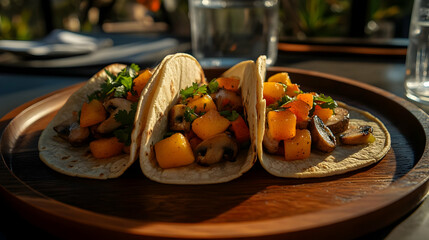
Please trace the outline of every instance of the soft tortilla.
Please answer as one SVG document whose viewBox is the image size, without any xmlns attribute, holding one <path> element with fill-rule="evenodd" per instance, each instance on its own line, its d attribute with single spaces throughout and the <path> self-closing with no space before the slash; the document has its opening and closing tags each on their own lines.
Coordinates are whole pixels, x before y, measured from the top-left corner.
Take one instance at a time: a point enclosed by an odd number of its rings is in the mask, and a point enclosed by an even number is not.
<svg viewBox="0 0 429 240">
<path fill-rule="evenodd" d="M 74 92 L 41 134 L 38 144 L 40 159 L 48 166 L 54 170 L 67 175 L 86 178 L 101 179 L 116 178 L 123 174 L 128 167 L 136 160 L 138 145 L 135 138 L 131 138 L 130 154 L 122 154 L 114 157 L 103 159 L 97 159 L 92 156 L 89 151 L 89 146 L 79 147 L 73 147 L 66 141 L 57 136 L 57 134 L 53 128 L 59 124 L 71 118 L 73 111 L 79 111 L 83 103 L 87 100 L 87 96 L 99 88 L 102 83 L 106 80 L 107 76 L 105 69 L 116 75 L 127 66 L 120 64 L 113 64 L 106 67 L 95 75 L 81 88 Z M 149 98 L 150 94 L 145 94 Z M 132 135 L 137 135 L 134 133 L 135 128 Z"/>
<path fill-rule="evenodd" d="M 256 71 L 254 61 L 241 62 L 224 73 L 222 76 L 237 76 L 241 78 L 241 90 L 252 141 L 248 151 L 241 151 L 235 162 L 224 162 L 213 165 L 209 167 L 203 167 L 195 163 L 182 167 L 167 169 L 163 169 L 159 167 L 156 161 L 154 150 L 154 144 L 162 140 L 164 135 L 167 131 L 168 119 L 168 113 L 171 108 L 178 100 L 180 90 L 192 85 L 193 82 L 200 83 L 205 82 L 203 70 L 199 64 L 192 56 L 185 54 L 176 54 L 168 60 L 160 71 L 157 82 L 157 92 L 151 101 L 144 104 L 151 107 L 147 109 L 147 122 L 141 124 L 144 128 L 141 139 L 140 160 L 140 165 L 143 172 L 150 179 L 161 183 L 174 184 L 210 184 L 226 182 L 237 178 L 250 169 L 253 165 L 257 158 L 256 153 L 256 134 L 257 130 L 256 123 L 256 100 L 252 93 L 256 87 L 255 75 Z"/>
<path fill-rule="evenodd" d="M 390 135 L 387 129 L 381 121 L 369 113 L 339 102 L 340 106 L 349 110 L 350 116 L 350 125 L 354 125 L 358 126 L 365 125 L 369 125 L 373 127 L 373 134 L 376 140 L 372 143 L 364 145 L 338 145 L 334 151 L 330 153 L 324 153 L 314 150 L 311 154 L 309 158 L 303 160 L 285 161 L 283 156 L 274 155 L 264 152 L 262 144 L 263 136 L 265 129 L 266 106 L 261 94 L 257 94 L 259 110 L 258 120 L 260 124 L 258 143 L 258 155 L 261 165 L 271 174 L 279 177 L 300 178 L 310 178 L 323 177 L 341 174 L 365 167 L 380 161 L 386 154 L 389 150 L 391 146 L 391 140 Z M 265 69 L 263 59 L 257 63 L 259 70 L 260 78 L 258 78 L 258 90 L 262 92 L 263 81 L 265 74 Z"/>
</svg>

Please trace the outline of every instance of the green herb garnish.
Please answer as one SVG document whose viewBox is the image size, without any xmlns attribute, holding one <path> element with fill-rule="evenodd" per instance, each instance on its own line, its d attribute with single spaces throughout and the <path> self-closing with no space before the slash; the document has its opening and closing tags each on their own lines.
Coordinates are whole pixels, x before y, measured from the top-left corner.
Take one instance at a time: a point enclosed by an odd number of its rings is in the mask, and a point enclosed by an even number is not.
<svg viewBox="0 0 429 240">
<path fill-rule="evenodd" d="M 201 94 L 206 94 L 207 92 L 207 85 L 204 85 L 200 86 L 196 83 L 193 83 L 192 86 L 191 86 L 180 91 L 180 94 L 183 101 L 184 101 L 188 98 Z"/>
<path fill-rule="evenodd" d="M 208 89 L 210 94 L 213 93 L 217 92 L 219 87 L 219 85 L 216 79 L 214 79 L 210 81 L 208 85 Z"/>
<path fill-rule="evenodd" d="M 325 108 L 335 109 L 338 105 L 330 96 L 326 96 L 323 94 L 319 94 L 321 95 L 315 96 L 313 98 L 315 106 L 316 105 L 320 105 L 320 107 Z"/>
<path fill-rule="evenodd" d="M 199 117 L 195 112 L 196 108 L 196 106 L 192 109 L 189 107 L 187 107 L 185 108 L 184 117 L 187 122 L 191 122 L 192 123 L 195 119 Z"/>
<path fill-rule="evenodd" d="M 280 107 L 287 103 L 292 101 L 294 98 L 289 97 L 288 95 L 284 95 L 282 98 L 277 101 L 277 105 Z"/>
<path fill-rule="evenodd" d="M 224 110 L 226 111 L 221 111 L 219 112 L 221 116 L 225 117 L 226 118 L 230 121 L 235 121 L 239 116 L 239 115 L 235 110 L 229 111 L 231 110 Z"/>
<path fill-rule="evenodd" d="M 139 66 L 135 64 L 131 64 L 123 69 L 116 76 L 106 69 L 104 70 L 107 76 L 106 81 L 100 85 L 101 90 L 94 91 L 92 94 L 88 95 L 88 101 L 95 99 L 103 101 L 107 98 L 112 95 L 115 97 L 121 97 L 125 98 L 129 92 L 133 92 L 133 79 L 138 76 L 138 71 L 141 70 Z"/>
<path fill-rule="evenodd" d="M 131 105 L 131 109 L 128 113 L 126 110 L 119 110 L 117 114 L 116 113 L 114 117 L 116 121 L 122 124 L 120 128 L 115 130 L 113 133 L 118 139 L 121 142 L 128 146 L 131 144 L 131 135 L 133 127 L 135 117 L 137 109 L 137 103 L 132 103 Z"/>
</svg>

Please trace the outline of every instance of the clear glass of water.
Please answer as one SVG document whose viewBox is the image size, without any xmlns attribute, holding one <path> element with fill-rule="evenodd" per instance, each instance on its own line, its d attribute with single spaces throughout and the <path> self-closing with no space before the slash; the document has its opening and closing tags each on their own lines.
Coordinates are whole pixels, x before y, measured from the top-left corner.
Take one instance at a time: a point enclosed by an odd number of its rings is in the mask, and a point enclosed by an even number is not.
<svg viewBox="0 0 429 240">
<path fill-rule="evenodd" d="M 192 48 L 192 53 L 199 61 L 203 67 L 224 66 L 231 66 L 243 60 L 256 60 L 259 55 L 267 55 L 267 64 L 272 65 L 276 62 L 277 54 L 278 32 L 278 0 L 189 0 L 189 9 L 191 26 Z"/>
<path fill-rule="evenodd" d="M 405 86 L 406 96 L 412 100 L 420 103 L 429 104 L 429 0 L 415 0 L 414 3 L 410 26 L 409 39 L 409 43 L 407 51 L 406 64 L 406 71 Z"/>
</svg>

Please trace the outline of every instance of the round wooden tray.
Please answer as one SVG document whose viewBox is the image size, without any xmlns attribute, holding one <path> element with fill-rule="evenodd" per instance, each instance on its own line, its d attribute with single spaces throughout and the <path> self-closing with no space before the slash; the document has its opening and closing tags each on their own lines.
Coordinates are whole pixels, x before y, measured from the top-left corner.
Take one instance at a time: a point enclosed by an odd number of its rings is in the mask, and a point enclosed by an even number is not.
<svg viewBox="0 0 429 240">
<path fill-rule="evenodd" d="M 70 238 L 82 236 L 109 239 L 141 239 L 145 238 L 210 239 L 238 238 L 242 239 L 291 238 L 303 238 L 314 236 L 321 238 L 355 238 L 388 225 L 406 214 L 420 202 L 428 190 L 429 152 L 428 148 L 429 118 L 424 112 L 405 100 L 380 89 L 355 81 L 326 74 L 294 69 L 275 67 L 268 70 L 268 75 L 281 71 L 289 71 L 292 81 L 300 84 L 304 91 L 317 91 L 370 112 L 384 122 L 392 137 L 392 148 L 382 161 L 369 167 L 338 176 L 315 179 L 288 179 L 271 176 L 257 162 L 252 169 L 239 179 L 224 184 L 188 186 L 160 184 L 149 180 L 142 174 L 137 162 L 120 178 L 109 180 L 94 180 L 70 177 L 57 173 L 43 164 L 38 157 L 37 143 L 41 132 L 72 92 L 79 88 L 82 84 L 63 89 L 23 105 L 3 117 L 0 122 L 1 139 L 0 192 L 16 210 L 33 224 L 57 236 Z M 217 76 L 226 69 L 206 69 L 207 79 Z"/>
</svg>

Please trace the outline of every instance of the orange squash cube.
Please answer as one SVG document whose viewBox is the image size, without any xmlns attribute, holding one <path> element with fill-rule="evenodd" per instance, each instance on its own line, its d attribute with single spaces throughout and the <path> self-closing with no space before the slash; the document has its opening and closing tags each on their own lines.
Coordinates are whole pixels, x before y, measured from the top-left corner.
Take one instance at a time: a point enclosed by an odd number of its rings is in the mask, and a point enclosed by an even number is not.
<svg viewBox="0 0 429 240">
<path fill-rule="evenodd" d="M 296 84 L 288 84 L 287 86 L 286 93 L 289 97 L 293 97 L 298 95 L 300 90 L 298 85 Z"/>
<path fill-rule="evenodd" d="M 134 90 L 140 95 L 141 92 L 148 82 L 151 77 L 152 77 L 153 74 L 148 68 L 141 73 L 133 80 L 134 84 L 133 89 Z"/>
<path fill-rule="evenodd" d="M 224 117 L 220 115 L 221 114 L 217 111 L 215 110 L 211 110 L 206 113 L 203 116 L 199 117 L 192 122 L 192 129 L 195 134 L 200 138 L 204 140 L 209 138 L 215 135 L 223 132 L 229 127 L 230 123 L 230 121 Z"/>
<path fill-rule="evenodd" d="M 195 158 L 191 146 L 189 142 L 183 134 L 180 133 L 176 133 L 171 136 L 162 140 L 155 144 L 154 148 L 155 150 L 155 155 L 159 166 L 164 169 L 177 167 L 189 165 L 195 161 Z"/>
<path fill-rule="evenodd" d="M 239 144 L 244 143 L 245 143 L 250 140 L 250 132 L 248 127 L 246 123 L 243 118 L 239 115 L 237 119 L 233 121 L 231 121 L 231 125 L 230 128 Z"/>
<path fill-rule="evenodd" d="M 316 105 L 314 110 L 313 115 L 317 115 L 325 124 L 329 118 L 333 115 L 333 110 L 329 108 L 323 108 L 318 105 Z"/>
<path fill-rule="evenodd" d="M 288 85 L 292 84 L 292 83 L 289 76 L 287 72 L 280 72 L 282 73 L 278 73 L 268 78 L 268 82 L 279 82 Z"/>
<path fill-rule="evenodd" d="M 218 82 L 218 86 L 219 88 L 223 88 L 227 90 L 236 91 L 234 92 L 238 91 L 239 87 L 240 79 L 237 77 L 220 77 L 215 80 Z"/>
<path fill-rule="evenodd" d="M 194 100 L 189 102 L 189 103 L 186 105 L 192 109 L 195 109 L 195 113 L 207 112 L 211 110 L 217 110 L 216 104 L 214 102 L 210 95 L 205 95 L 202 97 L 197 98 Z"/>
<path fill-rule="evenodd" d="M 279 141 L 293 138 L 296 134 L 296 122 L 297 122 L 295 114 L 288 110 L 283 110 L 285 111 L 269 111 L 267 115 L 268 130 L 271 135 L 274 139 Z"/>
<path fill-rule="evenodd" d="M 115 156 L 120 154 L 123 152 L 124 144 L 124 143 L 119 142 L 119 141 L 116 137 L 113 137 L 109 138 L 103 138 L 95 140 L 90 142 L 89 146 L 92 154 L 95 158 L 107 158 Z"/>
<path fill-rule="evenodd" d="M 94 99 L 88 103 L 84 103 L 81 109 L 80 122 L 80 126 L 83 127 L 88 127 L 99 123 L 105 120 L 106 118 L 106 111 L 103 105 L 99 100 Z"/>
<path fill-rule="evenodd" d="M 297 128 L 295 137 L 291 139 L 285 140 L 284 141 L 284 152 L 285 160 L 288 161 L 295 160 L 304 159 L 309 157 L 311 152 L 311 135 L 309 130 L 305 129 L 298 129 Z"/>
<path fill-rule="evenodd" d="M 296 99 L 296 100 L 289 102 L 286 104 L 282 106 L 282 107 L 287 109 L 295 114 L 298 122 L 303 121 L 307 121 L 309 118 L 309 113 L 312 107 L 302 100 Z"/>
<path fill-rule="evenodd" d="M 305 102 L 312 108 L 313 106 L 313 94 L 311 93 L 302 93 L 304 94 L 299 94 L 297 95 L 297 99 L 301 100 Z"/>
<path fill-rule="evenodd" d="M 127 96 L 127 100 L 134 101 L 132 102 L 137 102 L 140 96 L 143 89 L 146 85 L 149 80 L 152 76 L 153 73 L 148 69 L 146 69 L 137 76 L 133 81 L 133 89 L 136 93 L 138 95 L 133 95 L 133 94 L 129 92 Z"/>
<path fill-rule="evenodd" d="M 264 82 L 263 97 L 266 101 L 266 104 L 267 106 L 272 104 L 276 102 L 284 96 L 286 92 L 285 91 L 284 85 L 281 84 L 276 82 Z"/>
</svg>

